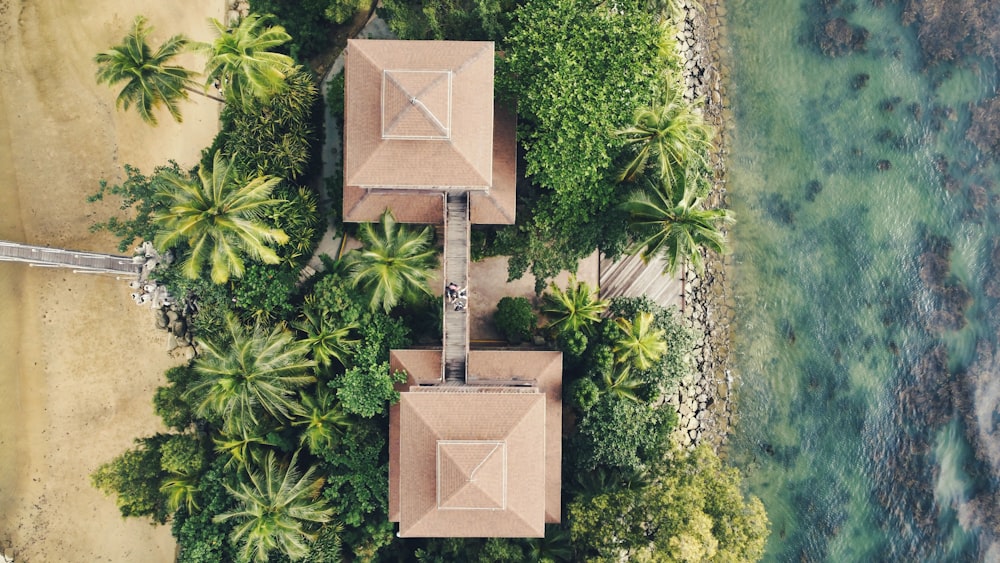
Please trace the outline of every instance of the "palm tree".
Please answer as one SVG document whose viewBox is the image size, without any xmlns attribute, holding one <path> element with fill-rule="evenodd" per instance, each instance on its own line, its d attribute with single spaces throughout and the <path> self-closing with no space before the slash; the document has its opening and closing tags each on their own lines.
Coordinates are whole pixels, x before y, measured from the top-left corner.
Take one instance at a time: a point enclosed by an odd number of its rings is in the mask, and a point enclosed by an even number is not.
<svg viewBox="0 0 1000 563">
<path fill-rule="evenodd" d="M 580 331 L 590 335 L 592 326 L 600 320 L 600 316 L 607 308 L 608 302 L 599 298 L 598 292 L 594 290 L 585 282 L 577 280 L 576 276 L 572 275 L 565 291 L 561 290 L 554 283 L 550 284 L 551 293 L 544 294 L 542 298 L 543 302 L 541 311 L 548 316 L 549 322 L 547 326 L 557 333 L 568 331 Z"/>
<path fill-rule="evenodd" d="M 657 254 L 665 259 L 664 273 L 671 276 L 675 274 L 680 264 L 686 260 L 700 274 L 704 267 L 701 249 L 706 248 L 718 253 L 725 252 L 725 235 L 721 228 L 733 221 L 731 214 L 725 209 L 706 210 L 701 208 L 702 200 L 697 183 L 705 179 L 689 170 L 676 175 L 673 188 L 661 179 L 645 181 L 646 189 L 632 194 L 622 207 L 629 215 L 629 225 L 635 235 L 635 242 L 627 251 L 632 254 L 641 251 L 641 257 L 646 262 Z"/>
<path fill-rule="evenodd" d="M 297 451 L 286 464 L 278 463 L 273 450 L 266 454 L 259 471 L 248 470 L 236 487 L 226 486 L 227 491 L 237 500 L 238 506 L 235 510 L 217 515 L 212 519 L 216 523 L 234 519 L 237 523 L 230 536 L 232 543 L 239 545 L 239 557 L 241 561 L 267 562 L 270 553 L 276 549 L 294 561 L 309 555 L 310 543 L 318 537 L 317 526 L 330 521 L 333 512 L 319 495 L 323 484 L 323 478 L 313 479 L 316 467 L 311 467 L 302 475 L 296 467 Z"/>
<path fill-rule="evenodd" d="M 379 223 L 362 223 L 358 235 L 364 247 L 347 254 L 348 270 L 353 279 L 354 287 L 359 287 L 370 296 L 370 308 L 374 310 L 381 306 L 387 313 L 403 299 L 411 299 L 420 293 L 431 294 L 428 284 L 432 272 L 437 266 L 436 250 L 431 247 L 433 237 L 431 227 L 427 226 L 419 231 L 413 231 L 405 226 L 397 224 L 391 212 L 387 209 L 382 215 Z"/>
<path fill-rule="evenodd" d="M 611 371 L 605 371 L 602 375 L 602 380 L 603 388 L 600 389 L 601 394 L 608 394 L 633 401 L 637 403 L 642 402 L 636 393 L 637 389 L 642 386 L 644 382 L 640 379 L 633 377 L 632 370 L 632 364 L 628 362 L 616 363 Z"/>
<path fill-rule="evenodd" d="M 173 35 L 154 52 L 147 43 L 147 38 L 153 28 L 147 26 L 147 19 L 140 15 L 135 18 L 131 32 L 124 37 L 122 43 L 96 55 L 94 59 L 98 66 L 97 81 L 112 86 L 121 82 L 126 82 L 116 100 L 116 106 L 127 110 L 134 104 L 143 120 L 152 125 L 157 125 L 157 119 L 152 110 L 163 105 L 177 122 L 183 121 L 177 101 L 187 98 L 187 91 L 205 94 L 191 87 L 195 72 L 168 63 L 188 46 L 188 40 L 182 35 Z"/>
<path fill-rule="evenodd" d="M 261 175 L 245 183 L 236 181 L 235 168 L 216 151 L 211 172 L 201 167 L 198 172 L 198 179 L 184 178 L 170 171 L 164 171 L 160 177 L 165 181 L 156 195 L 164 209 L 153 213 L 153 222 L 161 228 L 155 239 L 156 247 L 162 252 L 185 242 L 190 247 L 189 254 L 182 267 L 183 274 L 192 279 L 198 279 L 205 263 L 210 263 L 212 280 L 220 284 L 229 280 L 230 276 L 241 277 L 245 269 L 243 254 L 266 264 L 277 264 L 280 259 L 269 243 L 285 244 L 289 238 L 282 230 L 266 226 L 259 219 L 260 214 L 270 206 L 278 204 L 284 200 L 270 198 L 271 192 L 282 179 Z"/>
<path fill-rule="evenodd" d="M 331 366 L 334 360 L 345 366 L 351 349 L 361 341 L 350 335 L 361 327 L 356 323 L 352 323 L 342 326 L 335 326 L 332 316 L 316 304 L 315 296 L 310 295 L 305 298 L 305 304 L 302 310 L 302 316 L 299 320 L 292 323 L 293 327 L 305 334 L 304 342 L 308 343 L 312 350 L 313 357 L 320 366 L 327 368 Z"/>
<path fill-rule="evenodd" d="M 215 445 L 215 451 L 221 454 L 227 454 L 228 458 L 225 465 L 225 469 L 236 468 L 245 468 L 264 451 L 278 445 L 268 435 L 268 430 L 262 426 L 244 425 L 238 428 L 234 428 L 230 433 L 220 433 L 218 438 L 212 438 Z"/>
<path fill-rule="evenodd" d="M 241 326 L 231 314 L 226 319 L 223 336 L 201 342 L 201 355 L 194 361 L 194 369 L 200 378 L 184 393 L 184 399 L 195 405 L 196 414 L 205 418 L 222 418 L 224 433 L 237 436 L 240 431 L 261 425 L 261 413 L 266 413 L 278 421 L 288 420 L 302 408 L 298 405 L 296 389 L 316 381 L 309 372 L 316 362 L 306 359 L 308 344 L 295 339 L 289 331 L 279 326 L 266 333 L 260 325 L 250 331 Z"/>
<path fill-rule="evenodd" d="M 293 422 L 293 426 L 305 426 L 300 439 L 300 443 L 307 445 L 311 452 L 316 453 L 323 449 L 328 449 L 332 447 L 336 438 L 340 436 L 354 424 L 349 416 L 335 399 L 334 395 L 325 386 L 320 385 L 315 394 L 301 393 L 302 410 L 299 417 Z"/>
<path fill-rule="evenodd" d="M 196 501 L 196 496 L 200 491 L 200 479 L 198 475 L 190 472 L 178 473 L 171 472 L 160 487 L 160 492 L 166 495 L 168 509 L 172 512 L 177 511 L 181 505 L 185 506 L 189 514 L 190 514 L 199 507 Z"/>
<path fill-rule="evenodd" d="M 235 28 L 224 25 L 216 19 L 210 17 L 209 22 L 216 29 L 217 37 L 211 44 L 201 42 L 195 46 L 209 55 L 205 71 L 206 85 L 216 82 L 222 87 L 227 100 L 243 105 L 251 98 L 265 100 L 284 89 L 287 76 L 295 70 L 294 62 L 289 56 L 270 51 L 289 41 L 291 37 L 282 26 L 264 27 L 265 19 L 255 14 L 250 14 L 241 20 Z"/>
<path fill-rule="evenodd" d="M 656 174 L 670 182 L 676 170 L 698 164 L 706 165 L 705 156 L 709 150 L 712 131 L 692 104 L 685 102 L 678 87 L 666 86 L 664 90 L 664 99 L 659 103 L 650 107 L 641 108 L 636 111 L 633 125 L 615 133 L 625 139 L 626 147 L 634 154 L 618 175 L 618 181 L 634 181 L 645 173 L 651 165 L 655 170 Z"/>
<path fill-rule="evenodd" d="M 651 312 L 639 311 L 633 320 L 619 318 L 614 321 L 619 328 L 619 336 L 613 348 L 617 363 L 628 363 L 640 370 L 648 370 L 667 350 L 667 343 L 665 339 L 665 330 L 656 328 L 653 324 L 655 318 Z"/>
</svg>

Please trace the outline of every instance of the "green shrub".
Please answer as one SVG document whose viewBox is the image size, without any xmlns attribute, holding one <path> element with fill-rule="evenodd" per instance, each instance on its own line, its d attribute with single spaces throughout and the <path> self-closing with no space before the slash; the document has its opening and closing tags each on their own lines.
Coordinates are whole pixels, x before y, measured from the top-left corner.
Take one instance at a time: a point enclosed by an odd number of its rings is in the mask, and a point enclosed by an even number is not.
<svg viewBox="0 0 1000 563">
<path fill-rule="evenodd" d="M 344 72 L 342 71 L 331 77 L 327 84 L 327 96 L 326 98 L 328 114 L 335 119 L 338 123 L 342 124 L 345 110 L 344 103 L 345 105 L 345 89 Z"/>
<path fill-rule="evenodd" d="M 246 105 L 232 104 L 226 106 L 221 115 L 224 130 L 220 134 L 224 154 L 232 159 L 241 172 L 248 175 L 272 175 L 294 181 L 306 172 L 311 156 L 311 145 L 320 141 L 314 126 L 313 114 L 317 107 L 318 92 L 311 74 L 301 69 L 288 76 L 285 90 L 264 101 L 251 98 Z"/>
<path fill-rule="evenodd" d="M 302 62 L 332 47 L 334 42 L 333 25 L 325 16 L 326 9 L 331 4 L 331 0 L 250 0 L 250 9 L 253 13 L 274 15 L 271 24 L 281 24 L 293 39 L 278 49 L 290 55 L 297 61 Z"/>
<path fill-rule="evenodd" d="M 160 449 L 161 459 L 161 466 L 164 470 L 172 473 L 192 475 L 201 472 L 205 461 L 204 450 L 197 438 L 188 434 L 173 434 L 166 438 Z"/>
<path fill-rule="evenodd" d="M 199 378 L 188 364 L 168 369 L 165 374 L 168 384 L 157 388 L 153 398 L 154 410 L 161 418 L 166 426 L 183 431 L 193 422 L 194 416 L 188 403 L 183 397 L 189 385 Z"/>
<path fill-rule="evenodd" d="M 568 358 L 571 363 L 576 363 L 586 351 L 588 343 L 588 338 L 584 333 L 578 330 L 573 330 L 561 332 L 556 341 L 558 347 Z"/>
<path fill-rule="evenodd" d="M 172 159 L 167 166 L 157 166 L 151 176 L 144 176 L 140 170 L 128 164 L 124 165 L 126 179 L 119 185 L 109 186 L 106 180 L 100 180 L 100 189 L 87 197 L 87 202 L 103 201 L 106 196 L 113 196 L 119 199 L 119 209 L 125 212 L 125 217 L 113 216 L 102 222 L 93 223 L 90 228 L 91 232 L 107 231 L 120 239 L 118 250 L 123 253 L 139 241 L 152 241 L 159 228 L 151 222 L 154 211 L 163 210 L 163 204 L 157 201 L 154 196 L 160 186 L 159 177 L 165 170 L 182 177 L 179 165 Z"/>
<path fill-rule="evenodd" d="M 677 415 L 673 407 L 655 408 L 607 393 L 597 401 L 580 420 L 575 447 L 571 448 L 576 454 L 578 467 L 584 471 L 602 467 L 626 471 L 644 470 L 652 464 L 660 462 L 669 446 L 669 434 L 676 425 Z"/>
<path fill-rule="evenodd" d="M 337 396 L 346 411 L 366 418 L 370 418 L 386 412 L 390 405 L 398 402 L 400 396 L 393 384 L 406 382 L 406 373 L 401 371 L 392 372 L 388 362 L 380 359 L 379 350 L 368 341 L 354 357 L 353 366 L 340 377 L 331 383 L 331 387 L 337 388 Z"/>
<path fill-rule="evenodd" d="M 161 447 L 166 438 L 165 434 L 135 440 L 138 447 L 126 451 L 111 461 L 100 466 L 91 476 L 93 485 L 107 494 L 116 494 L 116 503 L 123 516 L 149 516 L 158 523 L 164 523 L 169 515 L 165 496 L 160 491 L 160 485 L 165 473 L 161 466 Z"/>
<path fill-rule="evenodd" d="M 291 299 L 297 279 L 297 273 L 282 267 L 248 262 L 243 278 L 231 281 L 235 309 L 244 323 L 249 325 L 258 322 L 266 324 L 289 317 L 296 309 Z"/>
<path fill-rule="evenodd" d="M 600 396 L 600 391 L 596 383 L 590 377 L 581 377 L 569 385 L 569 392 L 570 402 L 572 406 L 582 413 L 589 411 L 597 402 Z"/>
<path fill-rule="evenodd" d="M 529 300 L 523 297 L 504 297 L 499 301 L 493 318 L 497 329 L 505 339 L 512 343 L 519 343 L 524 340 L 530 339 L 536 326 L 537 320 Z"/>
</svg>

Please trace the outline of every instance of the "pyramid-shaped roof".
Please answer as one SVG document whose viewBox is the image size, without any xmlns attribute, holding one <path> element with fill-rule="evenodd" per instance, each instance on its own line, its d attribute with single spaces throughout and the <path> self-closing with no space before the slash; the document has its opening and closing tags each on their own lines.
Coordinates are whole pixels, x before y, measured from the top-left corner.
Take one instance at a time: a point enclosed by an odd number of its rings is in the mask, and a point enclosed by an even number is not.
<svg viewBox="0 0 1000 563">
<path fill-rule="evenodd" d="M 544 534 L 544 523 L 560 521 L 562 395 L 561 390 L 561 352 L 470 350 L 468 360 L 470 378 L 476 385 L 454 387 L 441 384 L 441 350 L 391 350 L 390 359 L 391 369 L 406 372 L 407 382 L 397 385 L 403 399 L 390 407 L 389 451 L 389 514 L 392 521 L 399 522 L 401 536 L 460 537 L 538 537 Z M 505 382 L 527 377 L 536 384 L 530 387 L 506 387 Z M 541 397 L 545 405 L 534 404 Z M 543 421 L 536 416 L 543 412 Z"/>
<path fill-rule="evenodd" d="M 445 389 L 420 388 L 414 391 L 402 393 L 399 405 L 399 473 L 402 479 L 400 501 L 399 536 L 404 537 L 544 537 L 545 507 L 545 394 L 527 391 L 504 393 L 449 392 Z"/>
<path fill-rule="evenodd" d="M 364 188 L 462 190 L 488 190 L 492 184 L 493 136 L 493 93 L 494 47 L 492 42 L 350 40 L 348 46 L 345 67 L 345 185 Z"/>
<path fill-rule="evenodd" d="M 448 71 L 388 70 L 383 72 L 382 98 L 382 139 L 451 139 L 451 113 L 452 73 Z"/>
<path fill-rule="evenodd" d="M 437 444 L 437 467 L 438 509 L 493 510 L 502 510 L 506 508 L 506 478 L 507 474 L 506 451 L 506 442 L 499 441 L 439 440 Z"/>
</svg>

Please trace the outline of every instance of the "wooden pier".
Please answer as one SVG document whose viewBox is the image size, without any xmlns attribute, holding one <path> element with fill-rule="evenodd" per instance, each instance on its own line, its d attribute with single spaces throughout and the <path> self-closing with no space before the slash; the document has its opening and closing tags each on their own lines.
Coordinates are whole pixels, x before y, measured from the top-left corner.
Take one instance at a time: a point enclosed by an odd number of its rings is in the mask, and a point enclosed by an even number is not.
<svg viewBox="0 0 1000 563">
<path fill-rule="evenodd" d="M 139 276 L 145 261 L 135 262 L 132 257 L 70 250 L 30 245 L 7 241 L 0 241 L 0 261 L 28 263 L 30 266 L 68 268 L 77 273 L 100 273 L 131 276 Z"/>
<path fill-rule="evenodd" d="M 444 232 L 444 267 L 445 283 L 453 282 L 461 288 L 467 288 L 469 281 L 468 273 L 470 256 L 469 250 L 470 224 L 469 197 L 467 193 L 447 194 L 446 202 Z M 453 303 L 444 298 L 442 371 L 445 382 L 466 382 L 469 344 L 469 316 L 468 309 L 456 311 Z"/>
</svg>

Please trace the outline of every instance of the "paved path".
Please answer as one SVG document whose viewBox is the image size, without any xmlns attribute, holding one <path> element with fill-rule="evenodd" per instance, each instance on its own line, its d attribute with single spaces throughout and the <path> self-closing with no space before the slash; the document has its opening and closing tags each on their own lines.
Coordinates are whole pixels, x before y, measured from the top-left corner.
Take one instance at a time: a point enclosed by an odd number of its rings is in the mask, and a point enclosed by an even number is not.
<svg viewBox="0 0 1000 563">
<path fill-rule="evenodd" d="M 80 273 L 104 273 L 135 276 L 139 275 L 144 262 L 136 263 L 131 257 L 36 246 L 6 241 L 0 241 L 0 261 L 9 261 L 27 263 L 35 266 L 68 268 Z"/>
</svg>

